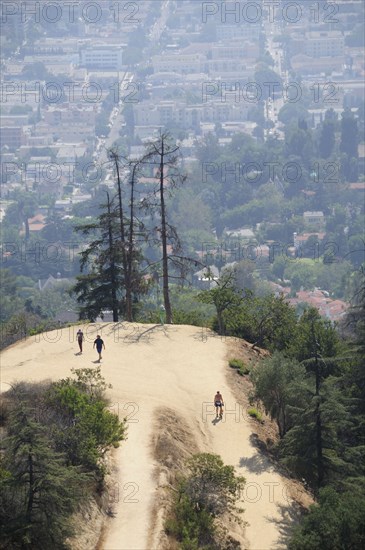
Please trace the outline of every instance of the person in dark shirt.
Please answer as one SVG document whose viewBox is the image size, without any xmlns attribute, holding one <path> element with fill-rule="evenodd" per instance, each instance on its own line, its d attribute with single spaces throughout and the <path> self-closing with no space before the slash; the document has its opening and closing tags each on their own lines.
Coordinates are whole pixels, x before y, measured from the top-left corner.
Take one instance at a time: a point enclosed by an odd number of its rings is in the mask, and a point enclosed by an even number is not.
<svg viewBox="0 0 365 550">
<path fill-rule="evenodd" d="M 78 346 L 79 344 L 80 354 L 81 354 L 83 350 L 83 345 L 84 335 L 81 329 L 79 329 L 76 336 L 77 336 Z"/>
<path fill-rule="evenodd" d="M 102 358 L 101 354 L 103 347 L 105 351 L 105 346 L 104 342 L 101 338 L 100 335 L 97 335 L 97 337 L 94 342 L 93 347 L 94 350 L 95 346 L 99 355 L 99 363 Z"/>
</svg>

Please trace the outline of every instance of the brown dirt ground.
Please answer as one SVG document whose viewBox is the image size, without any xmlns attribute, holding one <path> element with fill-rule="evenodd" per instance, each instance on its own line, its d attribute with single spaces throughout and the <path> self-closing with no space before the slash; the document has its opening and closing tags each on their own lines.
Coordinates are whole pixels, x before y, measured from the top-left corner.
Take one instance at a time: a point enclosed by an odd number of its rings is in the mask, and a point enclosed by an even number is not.
<svg viewBox="0 0 365 550">
<path fill-rule="evenodd" d="M 262 422 L 258 421 L 247 414 L 247 419 L 251 426 L 257 448 L 265 455 L 280 473 L 283 476 L 287 479 L 286 485 L 289 491 L 289 495 L 303 510 L 307 509 L 314 501 L 313 494 L 298 480 L 293 478 L 290 473 L 277 459 L 275 453 L 275 446 L 279 440 L 279 435 L 277 425 L 265 412 L 262 406 L 258 409 L 262 415 Z M 268 351 L 263 349 L 257 348 L 253 349 L 251 344 L 241 339 L 231 337 L 227 338 L 227 367 L 226 376 L 227 382 L 236 398 L 247 409 L 251 407 L 250 400 L 250 394 L 253 390 L 253 386 L 248 375 L 242 376 L 238 374 L 236 370 L 229 367 L 228 362 L 231 359 L 241 359 L 248 368 L 255 365 L 261 360 L 270 355 Z"/>
</svg>

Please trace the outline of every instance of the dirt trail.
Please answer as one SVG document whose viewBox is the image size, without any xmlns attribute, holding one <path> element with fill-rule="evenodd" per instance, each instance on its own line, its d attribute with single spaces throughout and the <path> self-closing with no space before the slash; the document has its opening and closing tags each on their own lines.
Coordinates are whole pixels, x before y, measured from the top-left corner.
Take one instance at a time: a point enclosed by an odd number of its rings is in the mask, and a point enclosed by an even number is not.
<svg viewBox="0 0 365 550">
<path fill-rule="evenodd" d="M 220 454 L 225 463 L 234 465 L 238 473 L 246 478 L 247 482 L 242 497 L 242 505 L 245 509 L 244 519 L 247 523 L 243 547 L 253 550 L 268 550 L 285 548 L 284 538 L 290 519 L 292 504 L 286 494 L 286 482 L 254 447 L 252 432 L 246 413 L 241 404 L 236 402 L 227 384 L 225 373 L 226 343 L 218 337 L 214 337 L 201 328 L 184 326 L 162 326 L 103 323 L 84 327 L 86 338 L 83 355 L 78 355 L 75 337 L 78 326 L 30 338 L 11 347 L 2 354 L 1 369 L 2 390 L 6 390 L 14 380 L 28 380 L 57 379 L 70 375 L 70 368 L 92 367 L 96 362 L 96 352 L 91 349 L 97 332 L 101 334 L 106 346 L 101 365 L 103 374 L 113 387 L 109 392 L 115 410 L 121 418 L 128 416 L 128 440 L 122 443 L 116 454 L 118 480 L 111 498 L 115 515 L 109 520 L 101 547 L 105 550 L 150 550 L 151 516 L 155 498 L 156 482 L 153 477 L 155 467 L 151 447 L 154 412 L 160 406 L 169 407 L 179 413 L 187 423 L 202 450 Z M 218 389 L 222 392 L 226 405 L 226 414 L 223 422 L 216 423 L 212 405 L 213 396 Z"/>
</svg>

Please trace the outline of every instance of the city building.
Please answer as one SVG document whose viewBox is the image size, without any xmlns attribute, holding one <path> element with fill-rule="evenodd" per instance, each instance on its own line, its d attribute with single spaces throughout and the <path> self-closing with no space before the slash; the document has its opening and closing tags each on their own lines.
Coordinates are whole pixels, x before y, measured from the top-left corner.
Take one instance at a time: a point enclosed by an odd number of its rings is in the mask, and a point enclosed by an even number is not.
<svg viewBox="0 0 365 550">
<path fill-rule="evenodd" d="M 204 72 L 204 67 L 207 57 L 199 53 L 189 54 L 182 54 L 180 52 L 174 54 L 156 55 L 152 57 L 152 64 L 155 72 L 176 72 L 181 74 L 198 73 Z"/>
<path fill-rule="evenodd" d="M 324 217 L 324 213 L 321 211 L 304 211 L 303 216 L 304 222 L 308 225 L 312 226 L 323 227 L 325 219 Z"/>
<path fill-rule="evenodd" d="M 54 125 L 64 124 L 77 125 L 85 125 L 94 126 L 95 123 L 97 107 L 95 106 L 77 105 L 67 104 L 61 108 L 62 107 L 57 107 L 49 106 L 44 113 L 44 120 L 47 124 Z"/>
<path fill-rule="evenodd" d="M 14 150 L 20 147 L 25 144 L 26 138 L 22 127 L 16 126 L 2 126 L 0 129 L 0 139 L 1 147 L 6 145 L 10 150 Z"/>
<path fill-rule="evenodd" d="M 213 60 L 223 59 L 238 60 L 242 60 L 246 58 L 253 58 L 258 57 L 259 53 L 259 47 L 258 43 L 248 42 L 235 41 L 228 44 L 227 43 L 223 43 L 212 46 L 211 52 Z"/>
<path fill-rule="evenodd" d="M 311 31 L 305 33 L 304 46 L 304 53 L 309 56 L 314 58 L 343 56 L 344 52 L 344 37 L 341 31 Z"/>
<path fill-rule="evenodd" d="M 121 70 L 123 66 L 123 50 L 125 45 L 118 46 L 116 45 L 91 45 L 93 46 L 82 47 L 80 50 L 80 66 L 93 69 L 99 68 L 105 70 Z"/>
<path fill-rule="evenodd" d="M 243 41 L 247 41 L 258 42 L 260 35 L 261 28 L 259 23 L 257 24 L 252 23 L 248 24 L 235 25 L 223 24 L 224 23 L 216 25 L 217 40 L 226 40 L 239 39 Z"/>
</svg>

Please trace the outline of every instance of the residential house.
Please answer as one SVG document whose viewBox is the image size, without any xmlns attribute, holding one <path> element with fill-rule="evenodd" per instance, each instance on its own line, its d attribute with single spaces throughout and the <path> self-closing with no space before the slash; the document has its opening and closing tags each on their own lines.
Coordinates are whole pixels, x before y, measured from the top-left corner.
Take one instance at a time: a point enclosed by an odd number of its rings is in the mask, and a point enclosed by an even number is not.
<svg viewBox="0 0 365 550">
<path fill-rule="evenodd" d="M 324 226 L 325 220 L 324 213 L 321 211 L 307 211 L 303 213 L 303 217 L 305 224 L 309 226 L 321 228 Z"/>
</svg>

